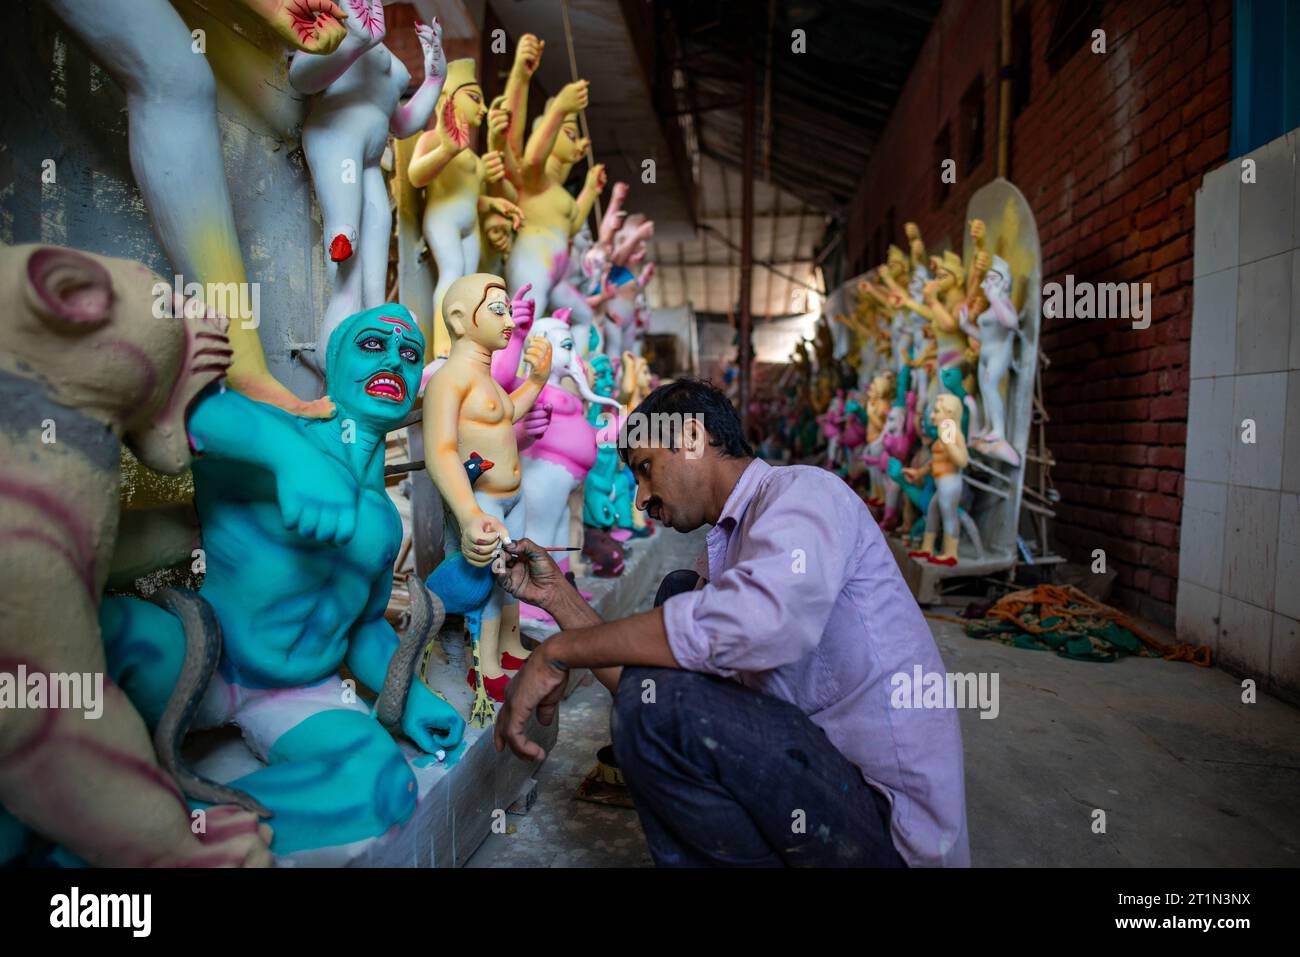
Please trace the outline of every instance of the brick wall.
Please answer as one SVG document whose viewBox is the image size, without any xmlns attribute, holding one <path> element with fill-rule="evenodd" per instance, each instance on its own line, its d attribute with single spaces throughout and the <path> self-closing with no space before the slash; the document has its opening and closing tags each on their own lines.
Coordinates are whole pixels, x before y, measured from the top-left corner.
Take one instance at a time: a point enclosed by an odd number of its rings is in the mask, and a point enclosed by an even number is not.
<svg viewBox="0 0 1300 957">
<path fill-rule="evenodd" d="M 1044 280 L 1151 282 L 1153 313 L 1150 329 L 1134 331 L 1127 321 L 1044 319 L 1042 345 L 1052 365 L 1043 375 L 1055 480 L 1062 497 L 1056 528 L 1060 550 L 1077 560 L 1089 560 L 1093 548 L 1103 548 L 1118 575 L 1115 603 L 1171 625 L 1176 589 L 1189 379 L 1194 198 L 1203 174 L 1227 159 L 1231 87 L 1231 0 L 1173 6 L 1151 0 L 1102 3 L 1098 27 L 1106 31 L 1107 53 L 1091 53 L 1088 31 L 1069 57 L 1049 67 L 1047 54 L 1058 2 L 1019 3 L 1016 14 L 1030 16 L 1029 97 L 1012 125 L 1011 178 L 1034 209 L 1042 244 Z M 896 224 L 891 241 L 902 244 L 902 223 L 917 221 L 930 248 L 960 248 L 968 197 L 996 174 L 998 7 L 984 0 L 948 0 L 939 15 L 847 214 L 846 254 L 853 274 L 878 261 L 887 222 Z M 983 160 L 965 169 L 962 99 L 978 74 L 983 74 L 986 123 Z M 958 179 L 940 202 L 937 140 L 948 123 Z"/>
</svg>

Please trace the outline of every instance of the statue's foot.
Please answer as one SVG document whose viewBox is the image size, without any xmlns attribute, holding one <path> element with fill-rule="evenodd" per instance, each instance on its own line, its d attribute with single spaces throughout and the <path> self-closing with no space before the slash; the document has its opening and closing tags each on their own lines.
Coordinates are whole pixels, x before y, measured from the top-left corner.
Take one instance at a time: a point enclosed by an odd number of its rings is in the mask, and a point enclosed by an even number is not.
<svg viewBox="0 0 1300 957">
<path fill-rule="evenodd" d="M 504 671 L 517 671 L 522 668 L 529 654 L 526 650 L 523 657 L 517 657 L 508 651 L 503 651 L 501 657 L 501 665 Z"/>
<path fill-rule="evenodd" d="M 294 415 L 309 418 L 327 418 L 334 413 L 334 402 L 327 396 L 308 401 L 300 399 L 266 372 L 253 375 L 233 374 L 228 376 L 227 381 L 231 388 L 253 400 L 274 406 Z"/>
<path fill-rule="evenodd" d="M 957 565 L 959 560 L 955 557 L 939 557 L 930 555 L 926 559 L 929 564 L 940 565 L 950 567 Z"/>
<path fill-rule="evenodd" d="M 495 717 L 495 709 L 484 688 L 478 687 L 476 691 L 472 706 L 469 720 L 471 724 L 484 729 Z"/>
<path fill-rule="evenodd" d="M 354 255 L 354 248 L 351 240 L 346 234 L 340 233 L 333 238 L 329 247 L 329 254 L 332 262 L 344 262 Z"/>
<path fill-rule="evenodd" d="M 482 687 L 490 699 L 499 703 L 504 701 L 505 689 L 510 680 L 510 675 L 503 674 L 496 677 L 482 676 Z M 467 678 L 468 684 L 478 692 L 480 688 L 476 669 L 470 669 Z"/>
<path fill-rule="evenodd" d="M 346 13 L 330 0 L 243 0 L 244 5 L 256 12 L 285 42 L 296 49 L 318 55 L 328 54 L 336 50 L 347 34 Z"/>
<path fill-rule="evenodd" d="M 1021 462 L 1021 457 L 1014 447 L 1004 438 L 997 436 L 987 436 L 972 442 L 972 447 L 983 454 L 1013 466 L 1019 466 Z"/>
<path fill-rule="evenodd" d="M 918 549 L 916 550 L 912 550 L 908 552 L 908 557 L 914 558 L 929 559 L 932 554 L 928 551 Z"/>
</svg>

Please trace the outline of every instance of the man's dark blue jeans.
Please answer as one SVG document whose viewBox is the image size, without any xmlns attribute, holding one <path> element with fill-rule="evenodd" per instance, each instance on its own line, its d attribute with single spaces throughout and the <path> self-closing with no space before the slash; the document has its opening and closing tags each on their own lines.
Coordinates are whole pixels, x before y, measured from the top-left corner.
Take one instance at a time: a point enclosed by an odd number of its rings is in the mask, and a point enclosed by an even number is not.
<svg viewBox="0 0 1300 957">
<path fill-rule="evenodd" d="M 674 669 L 626 667 L 616 692 L 611 722 L 615 754 L 640 817 L 652 857 L 658 866 L 905 866 L 890 838 L 888 799 L 865 783 L 859 770 L 833 746 L 819 727 L 793 705 L 722 678 Z M 697 577 L 693 572 L 674 572 L 662 583 L 656 605 L 671 594 L 694 587 Z"/>
</svg>

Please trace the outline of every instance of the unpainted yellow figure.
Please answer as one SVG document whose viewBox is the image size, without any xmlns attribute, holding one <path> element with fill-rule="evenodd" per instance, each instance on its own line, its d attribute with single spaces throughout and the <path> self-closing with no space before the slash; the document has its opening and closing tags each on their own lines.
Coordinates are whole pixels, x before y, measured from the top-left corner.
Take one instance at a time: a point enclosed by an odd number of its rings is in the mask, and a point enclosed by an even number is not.
<svg viewBox="0 0 1300 957">
<path fill-rule="evenodd" d="M 515 229 L 521 224 L 522 214 L 516 205 L 504 197 L 484 195 L 485 185 L 503 181 L 514 158 L 507 155 L 508 149 L 487 151 L 480 158 L 470 147 L 473 133 L 487 116 L 490 131 L 502 135 L 511 121 L 507 110 L 488 111 L 472 59 L 459 59 L 448 64 L 446 82 L 436 107 L 437 127 L 420 135 L 406 174 L 414 187 L 427 187 L 423 232 L 438 271 L 433 303 L 433 329 L 426 329 L 427 359 L 448 355 L 450 342 L 442 312 L 442 299 L 454 281 L 478 268 L 480 257 L 480 216 L 483 211 L 509 219 Z"/>
<path fill-rule="evenodd" d="M 551 346 L 544 337 L 529 338 L 523 357 L 529 368 L 528 377 L 509 395 L 491 375 L 493 353 L 506 347 L 514 331 L 513 311 L 527 301 L 509 299 L 503 278 L 476 272 L 453 282 L 444 299 L 444 316 L 451 341 L 449 357 L 431 378 L 425 390 L 423 428 L 428 472 L 459 525 L 461 550 L 469 564 L 482 568 L 492 561 L 502 542 L 523 536 L 524 514 L 520 463 L 514 425 L 528 413 L 546 383 L 551 367 Z M 493 692 L 493 682 L 504 683 L 500 662 L 502 650 L 521 660 L 529 655 L 518 639 L 518 604 L 496 585 L 483 613 L 479 641 L 480 674 Z M 494 463 L 490 471 L 484 472 L 472 489 L 463 464 L 474 453 Z"/>
</svg>

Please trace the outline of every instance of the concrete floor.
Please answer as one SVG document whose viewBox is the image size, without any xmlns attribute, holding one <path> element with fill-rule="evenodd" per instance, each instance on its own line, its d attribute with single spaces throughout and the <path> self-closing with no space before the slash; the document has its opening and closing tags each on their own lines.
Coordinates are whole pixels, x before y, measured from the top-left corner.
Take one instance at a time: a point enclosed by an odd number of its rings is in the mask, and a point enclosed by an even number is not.
<svg viewBox="0 0 1300 957">
<path fill-rule="evenodd" d="M 967 638 L 956 623 L 930 622 L 948 671 L 998 673 L 1000 710 L 996 719 L 981 719 L 974 709 L 961 713 L 972 858 L 975 866 L 1295 866 L 1300 863 L 1300 710 L 1261 693 L 1256 704 L 1242 704 L 1240 682 L 1222 671 L 1151 659 L 1130 659 L 1108 664 L 1075 661 Z M 595 681 L 573 693 L 561 708 L 559 744 L 538 774 L 538 800 L 527 816 L 512 817 L 515 833 L 490 836 L 467 866 L 650 866 L 635 812 L 573 800 L 576 787 L 594 763 L 595 749 L 608 742 L 608 692 Z M 663 571 L 690 566 L 703 537 L 667 533 L 662 554 L 654 555 Z M 1092 831 L 1098 808 L 1105 812 L 1105 833 Z"/>
</svg>

